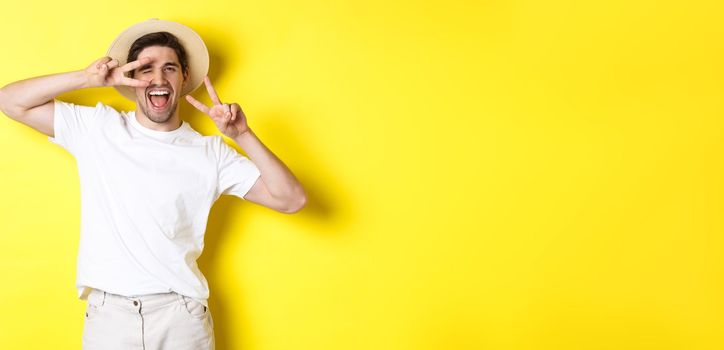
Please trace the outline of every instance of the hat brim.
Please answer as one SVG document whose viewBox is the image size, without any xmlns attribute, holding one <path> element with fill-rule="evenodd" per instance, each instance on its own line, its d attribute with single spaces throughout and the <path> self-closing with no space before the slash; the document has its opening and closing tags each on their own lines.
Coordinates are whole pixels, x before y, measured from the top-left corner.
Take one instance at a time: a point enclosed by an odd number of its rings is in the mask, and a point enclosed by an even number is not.
<svg viewBox="0 0 724 350">
<path fill-rule="evenodd" d="M 147 34 L 157 32 L 168 32 L 176 36 L 186 52 L 189 70 L 189 80 L 181 92 L 182 96 L 189 94 L 198 88 L 203 83 L 204 77 L 208 74 L 209 60 L 208 50 L 201 37 L 190 28 L 179 23 L 156 19 L 149 19 L 149 20 L 136 24 L 126 29 L 116 38 L 107 51 L 107 56 L 117 60 L 121 66 L 127 63 L 128 52 L 132 44 L 140 37 Z M 136 102 L 136 95 L 133 87 L 126 86 L 114 86 L 124 97 Z"/>
</svg>

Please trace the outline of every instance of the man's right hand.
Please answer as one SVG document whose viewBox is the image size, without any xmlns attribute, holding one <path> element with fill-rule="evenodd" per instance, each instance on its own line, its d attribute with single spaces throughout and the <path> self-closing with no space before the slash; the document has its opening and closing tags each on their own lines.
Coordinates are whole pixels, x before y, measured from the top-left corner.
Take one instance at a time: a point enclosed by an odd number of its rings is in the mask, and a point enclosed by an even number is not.
<svg viewBox="0 0 724 350">
<path fill-rule="evenodd" d="M 123 85 L 133 87 L 147 87 L 150 83 L 146 81 L 134 79 L 126 76 L 125 73 L 135 69 L 151 62 L 151 58 L 147 57 L 131 62 L 119 67 L 119 61 L 106 56 L 95 61 L 89 66 L 84 71 L 87 79 L 88 87 L 120 86 Z"/>
<path fill-rule="evenodd" d="M 9 117 L 49 136 L 54 136 L 54 98 L 60 94 L 79 89 L 91 87 L 116 86 L 145 87 L 149 86 L 150 82 L 130 78 L 124 74 L 151 62 L 151 58 L 145 58 L 119 66 L 119 62 L 108 57 L 104 57 L 97 60 L 84 70 L 80 70 L 31 78 L 15 82 L 0 88 L 0 110 Z"/>
</svg>

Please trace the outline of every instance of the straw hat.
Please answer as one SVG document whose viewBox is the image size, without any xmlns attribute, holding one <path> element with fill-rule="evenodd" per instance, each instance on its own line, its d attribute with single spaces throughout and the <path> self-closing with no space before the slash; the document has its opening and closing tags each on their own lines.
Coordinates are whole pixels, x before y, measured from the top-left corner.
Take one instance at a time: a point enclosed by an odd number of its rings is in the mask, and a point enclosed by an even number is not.
<svg viewBox="0 0 724 350">
<path fill-rule="evenodd" d="M 113 41 L 107 52 L 107 56 L 112 58 L 118 60 L 121 66 L 127 63 L 128 52 L 133 42 L 144 35 L 155 32 L 168 32 L 176 36 L 186 52 L 189 70 L 189 81 L 181 93 L 182 96 L 191 93 L 203 83 L 204 76 L 208 74 L 209 60 L 209 56 L 208 51 L 201 37 L 190 28 L 179 23 L 156 19 L 150 19 L 134 25 L 126 29 Z M 123 96 L 133 101 L 136 100 L 134 89 L 128 86 L 114 86 Z"/>
</svg>

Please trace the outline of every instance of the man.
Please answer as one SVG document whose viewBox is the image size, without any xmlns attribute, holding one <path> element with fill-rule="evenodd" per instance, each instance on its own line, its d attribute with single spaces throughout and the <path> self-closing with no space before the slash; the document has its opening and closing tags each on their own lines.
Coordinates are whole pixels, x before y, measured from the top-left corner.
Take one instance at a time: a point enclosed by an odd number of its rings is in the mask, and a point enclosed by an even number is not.
<svg viewBox="0 0 724 350">
<path fill-rule="evenodd" d="M 15 82 L 0 89 L 0 108 L 4 114 L 49 136 L 50 140 L 70 152 L 77 159 L 81 188 L 81 229 L 76 282 L 80 299 L 87 300 L 83 339 L 83 349 L 214 349 L 213 323 L 207 301 L 209 294 L 206 280 L 195 263 L 202 251 L 204 234 L 210 208 L 221 194 L 230 194 L 284 213 L 295 213 L 305 205 L 306 197 L 302 186 L 287 167 L 265 147 L 249 127 L 244 113 L 237 103 L 222 103 L 208 78 L 208 52 L 201 38 L 188 27 L 170 21 L 150 20 L 131 26 L 115 40 L 105 57 L 94 62 L 84 70 L 44 76 Z M 77 89 L 111 85 L 137 104 L 134 112 L 120 112 L 99 102 L 94 108 L 55 100 L 58 94 Z M 201 136 L 179 117 L 178 104 L 182 97 L 211 118 L 222 133 L 235 141 L 250 157 L 244 157 L 226 144 L 220 136 Z M 213 103 L 210 108 L 188 95 L 204 82 Z"/>
</svg>

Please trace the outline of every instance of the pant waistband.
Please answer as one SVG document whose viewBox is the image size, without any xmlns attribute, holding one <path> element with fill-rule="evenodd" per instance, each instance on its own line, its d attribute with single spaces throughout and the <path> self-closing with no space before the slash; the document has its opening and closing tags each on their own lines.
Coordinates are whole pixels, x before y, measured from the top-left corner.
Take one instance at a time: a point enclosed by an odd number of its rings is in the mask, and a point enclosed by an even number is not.
<svg viewBox="0 0 724 350">
<path fill-rule="evenodd" d="M 148 312 L 168 306 L 174 303 L 178 303 L 184 305 L 191 299 L 175 292 L 152 294 L 130 297 L 106 292 L 98 289 L 92 288 L 87 298 L 88 303 L 97 306 L 102 306 L 105 304 L 112 304 L 121 308 L 134 312 Z"/>
</svg>

